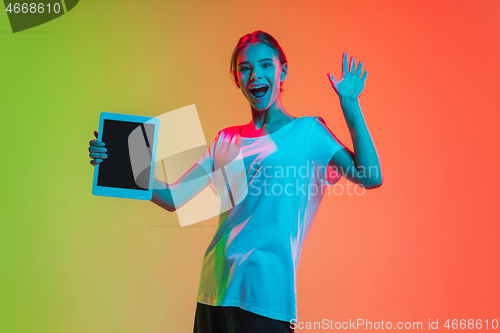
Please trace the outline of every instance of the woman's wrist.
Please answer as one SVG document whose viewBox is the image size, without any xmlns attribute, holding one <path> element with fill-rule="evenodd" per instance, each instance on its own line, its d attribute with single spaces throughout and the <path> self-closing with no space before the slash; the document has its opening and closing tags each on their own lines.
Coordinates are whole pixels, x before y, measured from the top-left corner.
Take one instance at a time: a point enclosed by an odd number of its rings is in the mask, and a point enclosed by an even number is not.
<svg viewBox="0 0 500 333">
<path fill-rule="evenodd" d="M 364 118 L 361 111 L 359 100 L 354 100 L 350 98 L 344 98 L 340 98 L 341 105 L 347 124 L 349 128 L 353 127 L 360 122 L 364 122 Z"/>
<path fill-rule="evenodd" d="M 342 106 L 353 107 L 359 106 L 359 99 L 354 99 L 349 97 L 343 96 L 339 96 L 340 102 Z"/>
</svg>

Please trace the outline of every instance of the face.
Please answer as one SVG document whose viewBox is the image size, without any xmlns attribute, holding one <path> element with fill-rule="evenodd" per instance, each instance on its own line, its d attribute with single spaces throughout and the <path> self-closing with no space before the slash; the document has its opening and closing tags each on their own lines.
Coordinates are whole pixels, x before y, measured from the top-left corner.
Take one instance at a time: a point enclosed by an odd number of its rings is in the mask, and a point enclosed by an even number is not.
<svg viewBox="0 0 500 333">
<path fill-rule="evenodd" d="M 287 68 L 286 64 L 281 64 L 278 58 L 277 53 L 274 49 L 263 43 L 251 44 L 243 49 L 239 54 L 236 62 L 237 68 L 238 84 L 242 92 L 249 102 L 252 107 L 257 110 L 266 110 L 276 102 L 280 95 L 280 84 L 285 80 L 287 72 Z"/>
</svg>

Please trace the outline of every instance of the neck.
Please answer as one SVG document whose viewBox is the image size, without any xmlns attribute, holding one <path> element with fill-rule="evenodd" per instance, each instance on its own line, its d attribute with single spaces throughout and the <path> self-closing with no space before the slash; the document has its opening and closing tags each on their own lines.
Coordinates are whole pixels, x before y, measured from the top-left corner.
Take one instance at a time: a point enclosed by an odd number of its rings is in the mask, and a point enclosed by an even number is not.
<svg viewBox="0 0 500 333">
<path fill-rule="evenodd" d="M 252 128 L 257 130 L 262 129 L 265 125 L 277 122 L 286 119 L 293 118 L 286 111 L 281 101 L 281 97 L 278 97 L 275 102 L 268 109 L 259 111 L 252 107 L 251 106 L 252 118 L 252 122 L 249 124 Z"/>
</svg>

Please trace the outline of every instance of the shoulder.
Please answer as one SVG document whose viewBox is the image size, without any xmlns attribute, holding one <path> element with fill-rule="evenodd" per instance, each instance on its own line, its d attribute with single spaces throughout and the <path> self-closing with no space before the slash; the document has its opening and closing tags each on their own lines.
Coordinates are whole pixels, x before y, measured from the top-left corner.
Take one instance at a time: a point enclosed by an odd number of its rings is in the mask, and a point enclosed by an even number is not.
<svg viewBox="0 0 500 333">
<path fill-rule="evenodd" d="M 219 131 L 216 136 L 214 141 L 220 142 L 221 141 L 231 141 L 239 132 L 240 125 L 237 125 L 233 126 L 227 127 Z"/>
<path fill-rule="evenodd" d="M 311 122 L 312 121 L 314 123 L 321 123 L 325 125 L 326 125 L 326 122 L 322 117 L 318 116 L 313 116 L 309 118 L 312 118 Z"/>
<path fill-rule="evenodd" d="M 326 122 L 323 118 L 319 116 L 314 116 L 316 117 L 311 117 L 311 120 L 310 135 L 314 137 L 323 137 L 327 136 L 329 137 L 333 137 L 335 136 L 333 132 L 326 123 Z"/>
<path fill-rule="evenodd" d="M 216 139 L 216 141 L 229 141 L 236 136 L 239 135 L 241 129 L 244 125 L 233 125 L 235 126 L 230 126 L 223 129 L 218 132 Z M 322 117 L 314 116 L 303 116 L 301 117 L 297 117 L 292 121 L 296 121 L 298 126 L 299 124 L 304 130 L 308 130 L 316 123 L 321 123 L 325 125 L 327 124 Z"/>
<path fill-rule="evenodd" d="M 326 123 L 324 119 L 322 117 L 318 116 L 302 116 L 304 117 L 300 117 L 297 119 L 305 124 L 312 125 L 315 123 L 322 123 L 326 125 Z"/>
<path fill-rule="evenodd" d="M 323 129 L 321 128 L 327 129 L 328 127 L 325 120 L 322 117 L 318 116 L 315 116 L 311 117 L 311 124 L 312 128 L 319 129 Z"/>
<path fill-rule="evenodd" d="M 317 129 L 327 127 L 326 122 L 322 117 L 318 116 L 306 116 L 301 118 L 300 122 L 301 121 L 305 129 L 308 129 L 309 131 L 310 132 L 314 130 L 319 130 Z"/>
<path fill-rule="evenodd" d="M 239 133 L 239 132 L 241 125 L 237 125 L 233 126 L 227 127 L 219 131 L 218 135 L 222 137 L 233 136 Z"/>
</svg>

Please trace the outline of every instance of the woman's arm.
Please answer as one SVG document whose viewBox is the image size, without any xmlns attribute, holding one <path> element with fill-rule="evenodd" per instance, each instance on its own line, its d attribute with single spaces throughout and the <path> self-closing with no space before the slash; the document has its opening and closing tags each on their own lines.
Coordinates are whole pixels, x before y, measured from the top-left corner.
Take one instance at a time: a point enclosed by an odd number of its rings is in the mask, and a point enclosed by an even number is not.
<svg viewBox="0 0 500 333">
<path fill-rule="evenodd" d="M 381 186 L 383 181 L 382 173 L 378 156 L 372 139 L 363 116 L 358 102 L 345 101 L 341 101 L 342 109 L 346 109 L 353 115 L 348 124 L 349 129 L 351 136 L 355 153 L 352 152 L 347 149 L 341 149 L 334 154 L 329 164 L 336 171 L 350 181 L 356 184 L 364 187 L 368 189 L 373 189 Z"/>
<path fill-rule="evenodd" d="M 352 57 L 350 66 L 348 65 L 347 54 L 343 54 L 343 75 L 340 81 L 336 81 L 332 74 L 328 74 L 333 87 L 339 96 L 345 119 L 350 132 L 353 143 L 354 153 L 346 149 L 341 149 L 334 154 L 329 164 L 333 168 L 340 174 L 349 180 L 358 185 L 371 189 L 376 188 L 382 185 L 383 179 L 382 172 L 377 152 L 360 108 L 359 100 L 359 96 L 364 88 L 367 72 L 362 73 L 362 63 L 360 62 L 355 72 L 355 61 Z"/>
<path fill-rule="evenodd" d="M 203 189 L 210 184 L 211 180 L 207 173 L 200 165 L 196 163 L 180 178 L 175 182 L 171 184 L 168 184 L 155 178 L 154 183 L 152 202 L 165 209 L 170 212 L 173 212 L 181 207 L 203 190 Z"/>
</svg>

